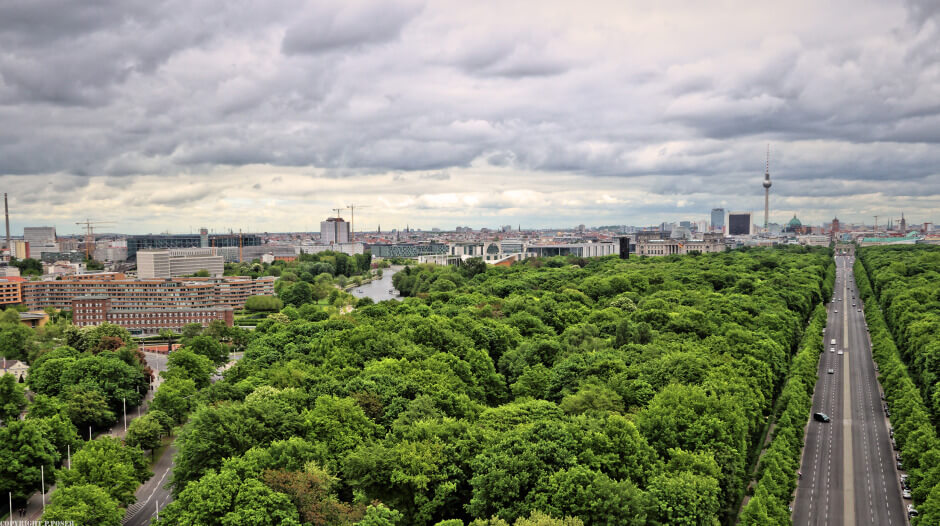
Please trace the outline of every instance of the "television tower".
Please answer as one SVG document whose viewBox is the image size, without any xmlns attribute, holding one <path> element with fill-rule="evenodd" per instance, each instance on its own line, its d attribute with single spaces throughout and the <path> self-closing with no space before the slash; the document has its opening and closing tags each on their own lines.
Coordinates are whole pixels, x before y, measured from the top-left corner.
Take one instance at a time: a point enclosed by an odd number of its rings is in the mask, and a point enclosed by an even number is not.
<svg viewBox="0 0 940 526">
<path fill-rule="evenodd" d="M 766 233 L 768 228 L 769 212 L 769 190 L 772 185 L 770 178 L 769 169 L 769 143 L 767 149 L 767 158 L 765 172 L 765 178 L 762 184 L 765 190 L 765 197 L 764 224 L 763 226 Z"/>
</svg>

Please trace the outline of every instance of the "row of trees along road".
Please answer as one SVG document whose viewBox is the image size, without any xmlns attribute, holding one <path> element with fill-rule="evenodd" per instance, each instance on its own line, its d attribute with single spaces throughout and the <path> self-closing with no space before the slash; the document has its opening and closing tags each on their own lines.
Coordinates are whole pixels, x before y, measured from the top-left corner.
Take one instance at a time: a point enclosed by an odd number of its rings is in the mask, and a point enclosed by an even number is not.
<svg viewBox="0 0 940 526">
<path fill-rule="evenodd" d="M 937 435 L 937 408 L 924 393 L 937 397 L 936 373 L 940 370 L 936 363 L 940 356 L 937 350 L 937 318 L 940 308 L 937 279 L 940 268 L 940 247 L 914 245 L 906 247 L 867 247 L 861 249 L 854 270 L 860 294 L 865 302 L 865 314 L 872 341 L 873 356 L 879 367 L 879 381 L 883 387 L 895 431 L 894 437 L 900 449 L 904 468 L 908 473 L 913 499 L 919 513 L 916 524 L 940 524 L 940 440 Z"/>
<path fill-rule="evenodd" d="M 17 509 L 40 487 L 43 477 L 46 488 L 56 485 L 43 516 L 43 520 L 69 520 L 88 525 L 118 525 L 125 514 L 122 509 L 133 502 L 136 487 L 150 476 L 143 450 L 153 450 L 195 404 L 212 402 L 195 395 L 198 387 L 208 386 L 215 366 L 228 360 L 227 347 L 218 343 L 221 337 L 241 346 L 245 334 L 215 325 L 206 328 L 187 326 L 182 337 L 183 349 L 169 356 L 166 380 L 146 415 L 131 422 L 124 441 L 104 436 L 88 442 L 90 431 L 108 429 L 118 421 L 125 407 L 133 412 L 149 388 L 153 373 L 126 329 L 110 324 L 81 329 L 70 324 L 67 317 L 57 315 L 45 327 L 35 330 L 20 325 L 18 314 L 12 309 L 0 314 L 0 349 L 8 359 L 25 360 L 31 364 L 25 385 L 10 375 L 0 376 L 0 494 L 10 494 Z M 27 385 L 33 394 L 30 402 L 25 395 Z"/>
<path fill-rule="evenodd" d="M 788 247 L 651 259 L 534 260 L 505 269 L 472 264 L 462 268 L 411 267 L 396 274 L 396 287 L 410 297 L 401 302 L 363 303 L 350 313 L 327 316 L 293 307 L 259 324 L 247 347 L 245 358 L 209 387 L 179 433 L 172 481 L 176 500 L 161 513 L 161 524 L 390 524 L 440 525 L 536 523 L 546 524 L 712 524 L 731 519 L 746 485 L 748 452 L 760 436 L 775 394 L 784 383 L 812 311 L 828 296 L 831 251 Z"/>
</svg>

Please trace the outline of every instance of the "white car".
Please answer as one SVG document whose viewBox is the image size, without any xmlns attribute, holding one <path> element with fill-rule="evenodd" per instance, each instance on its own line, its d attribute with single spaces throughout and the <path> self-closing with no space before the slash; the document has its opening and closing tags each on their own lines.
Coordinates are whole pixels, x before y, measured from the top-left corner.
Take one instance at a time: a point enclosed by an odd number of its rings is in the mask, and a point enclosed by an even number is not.
<svg viewBox="0 0 940 526">
<path fill-rule="evenodd" d="M 833 347 L 831 347 L 830 350 L 830 352 L 835 352 L 835 348 Z"/>
<path fill-rule="evenodd" d="M 842 355 L 845 353 L 841 350 L 836 354 L 841 355 Z"/>
<path fill-rule="evenodd" d="M 912 497 L 911 491 L 907 489 L 904 489 L 902 493 L 902 497 L 905 499 L 911 499 Z"/>
</svg>

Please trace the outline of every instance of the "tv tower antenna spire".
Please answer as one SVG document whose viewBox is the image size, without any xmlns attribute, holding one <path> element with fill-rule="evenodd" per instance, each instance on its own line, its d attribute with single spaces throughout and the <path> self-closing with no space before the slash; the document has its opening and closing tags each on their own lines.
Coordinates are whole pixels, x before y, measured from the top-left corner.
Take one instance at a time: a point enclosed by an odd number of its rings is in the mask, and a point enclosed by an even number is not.
<svg viewBox="0 0 940 526">
<path fill-rule="evenodd" d="M 763 185 L 765 192 L 764 229 L 766 231 L 768 230 L 769 212 L 769 190 L 772 185 L 769 172 L 769 143 L 767 146 L 767 153 L 765 169 L 765 177 L 763 183 Z"/>
</svg>

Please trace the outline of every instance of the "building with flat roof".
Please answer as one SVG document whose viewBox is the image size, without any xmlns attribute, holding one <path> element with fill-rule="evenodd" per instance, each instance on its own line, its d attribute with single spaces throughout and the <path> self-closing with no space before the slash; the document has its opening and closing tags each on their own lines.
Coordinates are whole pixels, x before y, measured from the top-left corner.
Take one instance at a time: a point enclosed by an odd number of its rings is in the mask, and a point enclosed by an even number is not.
<svg viewBox="0 0 940 526">
<path fill-rule="evenodd" d="M 242 308 L 248 297 L 255 295 L 273 295 L 275 277 L 265 277 L 254 279 L 243 277 L 158 279 L 150 280 L 79 279 L 72 276 L 59 280 L 37 281 L 25 281 L 17 284 L 21 289 L 21 302 L 32 310 L 48 308 L 66 309 L 71 308 L 72 300 L 79 296 L 96 295 L 110 297 L 113 309 L 140 309 L 157 310 L 179 308 L 212 308 L 218 305 L 227 305 L 237 309 Z"/>
<path fill-rule="evenodd" d="M 711 222 L 710 226 L 712 231 L 724 232 L 725 224 L 725 213 L 726 213 L 724 208 L 713 208 L 711 211 Z"/>
<path fill-rule="evenodd" d="M 206 236 L 199 234 L 165 234 L 157 235 L 150 234 L 130 236 L 127 239 L 127 259 L 134 260 L 139 250 L 154 249 L 197 248 L 207 248 L 240 247 L 259 246 L 263 244 L 261 237 L 255 234 L 210 234 Z M 204 241 L 208 243 L 208 247 L 203 246 Z"/>
<path fill-rule="evenodd" d="M 728 235 L 753 235 L 753 220 L 751 212 L 732 212 L 728 214 Z"/>
<path fill-rule="evenodd" d="M 22 278 L 6 277 L 2 277 L 0 280 L 0 306 L 5 306 L 14 305 L 22 303 L 22 292 L 21 283 L 26 280 Z"/>
<path fill-rule="evenodd" d="M 202 308 L 181 308 L 159 309 L 137 308 L 114 308 L 110 297 L 105 295 L 86 295 L 73 298 L 72 307 L 73 323 L 79 327 L 96 326 L 106 322 L 121 326 L 127 329 L 133 334 L 152 334 L 164 329 L 179 331 L 188 324 L 197 323 L 205 327 L 214 320 L 219 320 L 232 327 L 234 319 L 232 307 L 224 305 Z"/>
<path fill-rule="evenodd" d="M 320 223 L 321 231 L 320 244 L 349 243 L 351 239 L 350 232 L 350 224 L 337 216 L 336 218 L 329 218 Z"/>
<path fill-rule="evenodd" d="M 50 245 L 56 243 L 56 232 L 55 227 L 24 227 L 24 240 L 29 242 L 34 245 Z"/>
<path fill-rule="evenodd" d="M 138 278 L 143 279 L 163 279 L 190 276 L 202 270 L 207 271 L 212 278 L 222 276 L 224 269 L 224 258 L 220 255 L 211 255 L 211 249 L 195 248 L 191 249 L 155 250 L 143 250 L 137 252 L 137 262 Z M 176 252 L 184 252 L 177 256 Z"/>
</svg>

